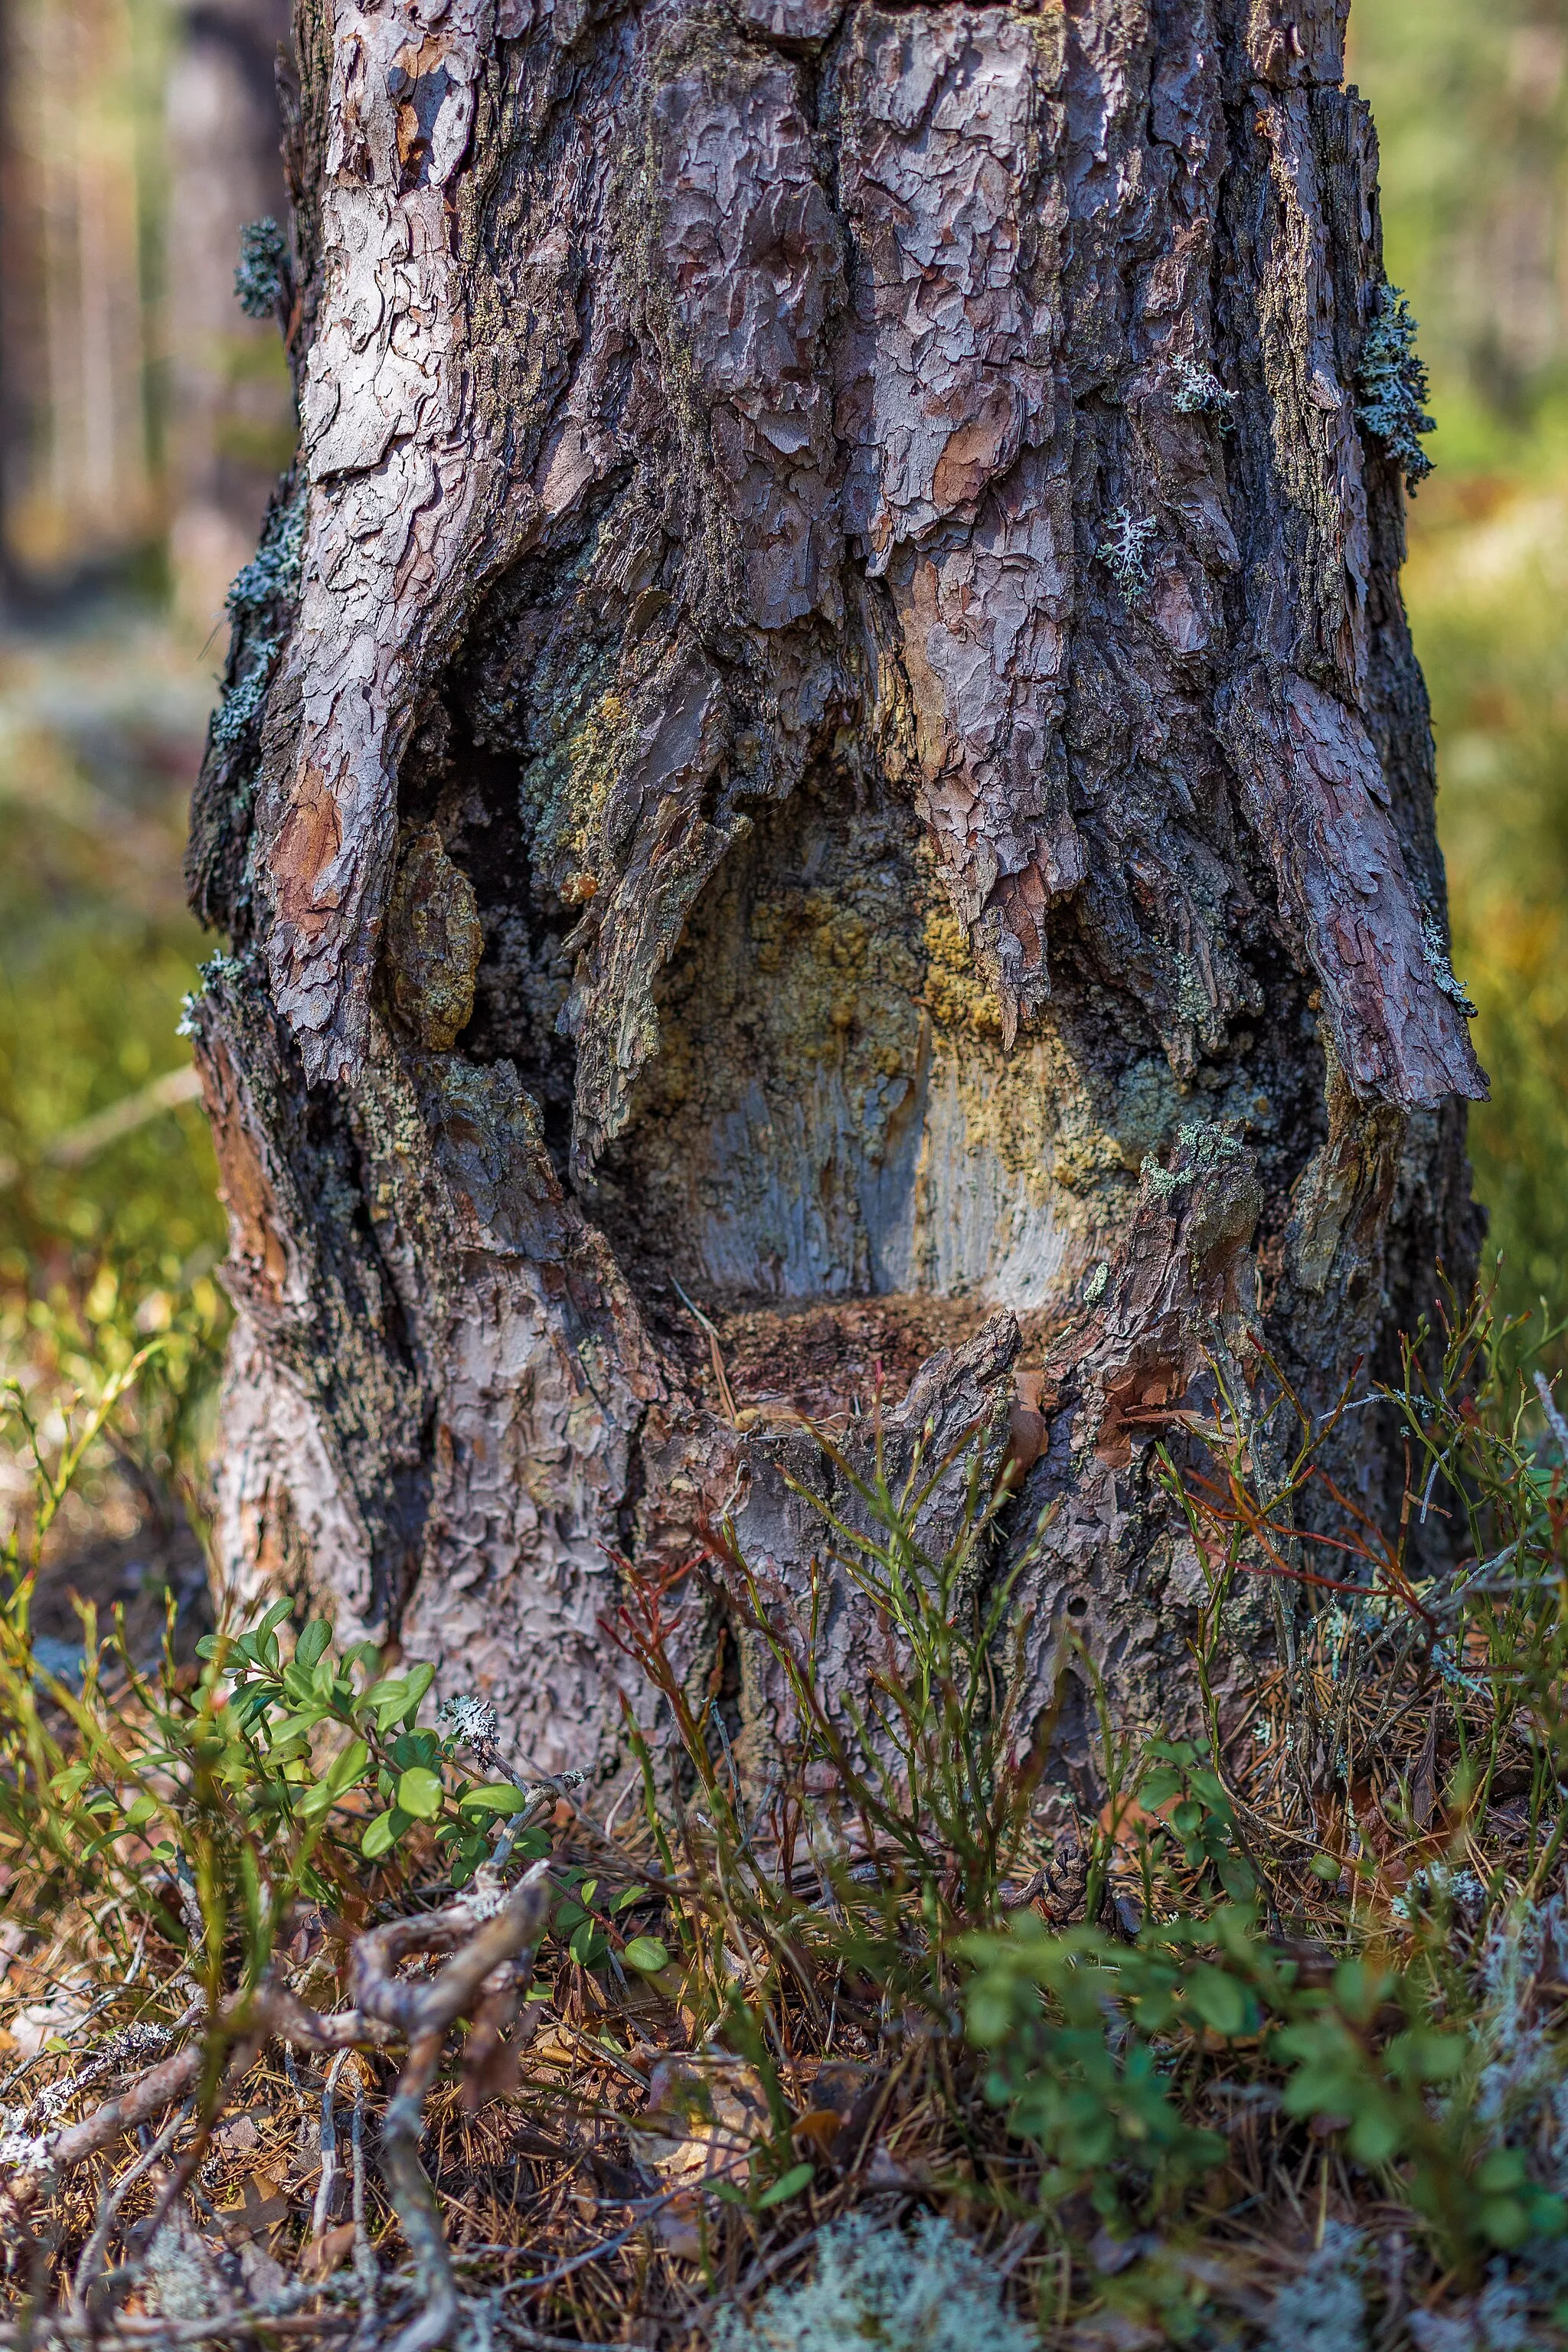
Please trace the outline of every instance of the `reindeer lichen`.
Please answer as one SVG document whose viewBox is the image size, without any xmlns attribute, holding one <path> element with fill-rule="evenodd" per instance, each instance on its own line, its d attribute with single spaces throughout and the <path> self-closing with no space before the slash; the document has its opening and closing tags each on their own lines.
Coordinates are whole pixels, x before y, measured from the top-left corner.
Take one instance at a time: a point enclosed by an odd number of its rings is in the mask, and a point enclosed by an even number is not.
<svg viewBox="0 0 1568 2352">
<path fill-rule="evenodd" d="M 1365 2252 L 1360 2233 L 1340 2221 L 1329 2220 L 1324 2226 L 1321 2242 L 1312 2253 L 1305 2269 L 1281 2290 L 1276 2301 L 1264 2352 L 1363 2352 L 1366 2343 L 1366 2305 L 1360 2273 Z"/>
<path fill-rule="evenodd" d="M 1359 422 L 1382 443 L 1389 457 L 1403 472 L 1406 487 L 1411 494 L 1434 467 L 1417 437 L 1435 430 L 1435 420 L 1425 411 L 1430 390 L 1427 373 L 1415 350 L 1416 326 L 1404 291 L 1384 282 L 1378 293 L 1378 307 L 1365 338 L 1355 383 L 1359 395 L 1355 414 Z"/>
<path fill-rule="evenodd" d="M 841 2352 L 847 2345 L 877 2345 L 888 2352 L 1030 2352 L 1038 2341 L 1034 2331 L 1004 2312 L 997 2271 L 942 2217 L 921 2213 L 910 2234 L 863 2213 L 832 2224 L 820 2238 L 816 2276 L 801 2284 L 774 2289 L 763 2298 L 747 2322 L 729 2313 L 715 2335 L 715 2352 Z"/>
<path fill-rule="evenodd" d="M 1410 2315 L 1410 2334 L 1419 2352 L 1534 2352 L 1543 2340 L 1531 2320 L 1529 2295 L 1520 2284 L 1509 2279 L 1505 2263 L 1492 2264 L 1485 2285 L 1472 2301 L 1451 2316 L 1418 2311 Z"/>
</svg>

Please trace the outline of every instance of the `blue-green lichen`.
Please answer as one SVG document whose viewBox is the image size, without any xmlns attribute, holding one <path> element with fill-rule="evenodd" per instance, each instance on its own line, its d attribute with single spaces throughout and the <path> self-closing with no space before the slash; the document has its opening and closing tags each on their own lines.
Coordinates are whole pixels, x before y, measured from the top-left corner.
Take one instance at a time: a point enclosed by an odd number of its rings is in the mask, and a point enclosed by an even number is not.
<svg viewBox="0 0 1568 2352">
<path fill-rule="evenodd" d="M 258 612 L 275 600 L 293 600 L 299 590 L 305 523 L 305 500 L 302 494 L 276 512 L 265 528 L 257 555 L 238 573 L 227 591 L 225 608 L 233 616 Z"/>
<path fill-rule="evenodd" d="M 1424 910 L 1421 919 L 1421 930 L 1425 960 L 1437 989 L 1453 1003 L 1467 1018 L 1473 1019 L 1479 1016 L 1479 1009 L 1453 971 L 1440 926 L 1431 910 Z"/>
<path fill-rule="evenodd" d="M 191 1039 L 198 1034 L 195 1015 L 200 998 L 219 984 L 237 982 L 245 977 L 245 965 L 240 960 L 218 950 L 199 968 L 199 985 L 182 998 L 181 1016 L 176 1024 L 176 1034 Z"/>
<path fill-rule="evenodd" d="M 242 226 L 239 236 L 240 256 L 234 278 L 235 295 L 246 315 L 261 320 L 275 315 L 284 299 L 287 283 L 287 244 L 278 222 L 270 216 Z"/>
<path fill-rule="evenodd" d="M 305 525 L 306 499 L 302 488 L 289 503 L 275 509 L 267 521 L 257 554 L 237 577 L 227 592 L 226 609 L 243 631 L 242 667 L 226 690 L 213 722 L 213 749 L 228 752 L 239 745 L 264 704 L 275 662 L 287 635 L 287 623 L 277 608 L 291 605 L 299 592 Z"/>
<path fill-rule="evenodd" d="M 1237 395 L 1227 389 L 1213 373 L 1184 355 L 1177 355 L 1171 363 L 1172 405 L 1181 415 L 1212 414 L 1216 417 L 1221 434 L 1228 433 L 1232 425 L 1231 410 Z"/>
<path fill-rule="evenodd" d="M 1430 393 L 1427 373 L 1415 350 L 1416 325 L 1403 290 L 1385 283 L 1378 290 L 1376 312 L 1367 331 L 1356 378 L 1358 422 L 1382 443 L 1391 461 L 1401 470 L 1411 494 L 1434 467 L 1417 437 L 1435 431 L 1435 421 L 1425 410 Z"/>
<path fill-rule="evenodd" d="M 1177 1133 L 1168 1169 L 1151 1157 L 1143 1162 L 1141 1173 L 1143 1185 L 1154 1197 L 1164 1200 L 1195 1179 L 1215 1174 L 1228 1165 L 1245 1165 L 1249 1158 L 1244 1146 L 1226 1123 L 1194 1117 L 1184 1120 Z"/>
</svg>

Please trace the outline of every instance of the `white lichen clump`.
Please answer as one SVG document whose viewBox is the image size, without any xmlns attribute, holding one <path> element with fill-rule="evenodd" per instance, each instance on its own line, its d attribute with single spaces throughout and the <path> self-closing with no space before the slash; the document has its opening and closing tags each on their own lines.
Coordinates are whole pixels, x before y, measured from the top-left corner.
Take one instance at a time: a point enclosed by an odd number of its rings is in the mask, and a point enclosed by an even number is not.
<svg viewBox="0 0 1568 2352">
<path fill-rule="evenodd" d="M 1366 2305 L 1361 2276 L 1363 2251 L 1360 2234 L 1340 2221 L 1326 2222 L 1321 2243 L 1300 2275 L 1287 2284 L 1276 2300 L 1263 2352 L 1364 2352 L 1366 2338 Z"/>
<path fill-rule="evenodd" d="M 494 1706 L 472 1694 L 464 1694 L 439 1703 L 437 1712 L 438 1721 L 446 1729 L 451 1742 L 480 1749 L 493 1748 L 500 1738 L 500 1725 L 498 1713 Z"/>
<path fill-rule="evenodd" d="M 1549 2137 L 1554 2188 L 1568 2185 L 1568 2091 L 1559 2051 L 1539 2010 L 1538 1987 L 1552 1973 L 1560 1956 L 1568 1956 L 1568 1914 L 1561 1896 L 1526 1906 L 1492 1927 L 1482 1950 L 1479 1977 L 1489 2013 L 1480 2033 L 1487 2056 L 1477 2084 L 1476 2119 L 1490 2128 L 1495 2145 L 1509 2138 Z"/>
<path fill-rule="evenodd" d="M 1126 505 L 1115 509 L 1109 519 L 1106 535 L 1096 551 L 1129 603 L 1135 601 L 1149 585 L 1149 555 L 1159 529 L 1152 517 L 1135 517 Z"/>
<path fill-rule="evenodd" d="M 852 2216 L 825 2231 L 819 2244 L 816 2275 L 809 2282 L 773 2290 L 747 2318 L 732 2312 L 723 2317 L 714 2336 L 714 2352 L 846 2352 L 846 2347 L 874 2345 L 888 2352 L 1038 2352 L 1036 2332 L 1005 2311 L 995 2269 L 943 2219 L 924 2213 L 909 2234 L 865 2216 Z"/>
<path fill-rule="evenodd" d="M 1172 405 L 1181 415 L 1209 413 L 1217 416 L 1222 434 L 1231 429 L 1231 409 L 1237 395 L 1226 388 L 1217 376 L 1185 355 L 1179 355 L 1171 362 Z"/>
<path fill-rule="evenodd" d="M 1541 2338 L 1531 2319 L 1529 2297 L 1521 2286 L 1510 2281 L 1502 2263 L 1494 2263 L 1486 2284 L 1468 2307 L 1450 2316 L 1417 2311 L 1409 2319 L 1410 2334 L 1419 2352 L 1540 2352 Z"/>
<path fill-rule="evenodd" d="M 1412 1872 L 1405 1893 L 1393 1900 L 1390 1907 L 1396 1916 L 1413 1921 L 1432 1903 L 1446 1903 L 1461 1911 L 1478 1911 L 1485 1901 L 1486 1888 L 1474 1870 L 1451 1865 L 1440 1860 L 1417 1867 Z"/>
<path fill-rule="evenodd" d="M 202 2321 L 225 2310 L 230 2300 L 214 2252 L 183 2210 L 176 2207 L 163 2222 L 145 2252 L 144 2260 L 149 2299 L 154 2310 L 169 2321 Z"/>
</svg>

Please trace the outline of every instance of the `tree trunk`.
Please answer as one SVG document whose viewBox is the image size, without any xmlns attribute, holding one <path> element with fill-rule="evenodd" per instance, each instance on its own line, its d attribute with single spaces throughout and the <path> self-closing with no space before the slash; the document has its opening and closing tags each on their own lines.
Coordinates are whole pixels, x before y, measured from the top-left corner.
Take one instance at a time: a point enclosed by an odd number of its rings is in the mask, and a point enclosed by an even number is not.
<svg viewBox="0 0 1568 2352">
<path fill-rule="evenodd" d="M 889 1444 L 965 1431 L 1020 1483 L 996 1565 L 1056 1507 L 1027 1585 L 1032 1705 L 1047 1705 L 1068 1634 L 1080 1635 L 1128 1723 L 1184 1718 L 1201 1566 L 1155 1472 L 1162 1411 L 1286 1373 L 1320 1410 L 1474 1261 L 1463 1104 L 1484 1091 L 1447 957 L 1426 704 L 1396 588 L 1416 383 L 1383 298 L 1371 121 L 1341 79 L 1343 0 L 1078 0 L 1030 9 L 764 0 L 609 7 L 598 0 L 302 0 L 292 278 L 279 291 L 301 391 L 302 448 L 248 573 L 192 830 L 195 902 L 232 938 L 192 1010 L 232 1219 L 233 1342 L 219 1473 L 224 1569 L 238 1588 L 294 1576 L 330 1596 L 339 1626 L 437 1661 L 439 1688 L 490 1696 L 537 1766 L 612 1769 L 626 1667 L 603 1629 L 626 1574 L 682 1564 L 728 1512 L 743 1553 L 795 1590 L 823 1535 L 784 1475 L 828 1476 L 799 1415 L 834 1422 L 855 1452 L 880 1367 Z M 725 1596 L 699 1574 L 671 1601 L 687 1670 L 713 1665 Z M 1372 1412 L 1348 1417 L 1338 1464 L 1375 1508 L 1395 1468 Z M 866 1629 L 840 1587 L 824 1629 L 823 1681 L 852 1688 Z M 765 1748 L 777 1694 L 742 1633 L 736 1727 Z M 1066 1769 L 1087 1770 L 1082 1706 L 1059 1726 Z M 1231 1638 L 1258 1643 L 1269 1619 L 1241 1610 Z"/>
</svg>

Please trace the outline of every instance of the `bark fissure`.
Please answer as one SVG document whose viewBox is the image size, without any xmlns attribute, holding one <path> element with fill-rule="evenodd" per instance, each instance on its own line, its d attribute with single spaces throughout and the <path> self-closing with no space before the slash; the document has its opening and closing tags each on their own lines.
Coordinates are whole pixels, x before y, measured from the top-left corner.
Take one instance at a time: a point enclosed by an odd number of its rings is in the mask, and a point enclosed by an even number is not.
<svg viewBox="0 0 1568 2352">
<path fill-rule="evenodd" d="M 1472 1248 L 1461 1106 L 1484 1087 L 1447 969 L 1426 707 L 1398 600 L 1402 486 L 1356 413 L 1357 368 L 1382 287 L 1371 121 L 1341 82 L 1343 9 L 1330 0 L 1088 0 L 1070 10 L 811 0 L 505 1 L 366 10 L 301 0 L 295 355 L 301 380 L 300 581 L 243 606 L 192 833 L 195 899 L 237 949 L 195 1007 L 236 1237 L 223 1539 L 232 1575 L 306 1574 L 363 1623 L 495 1697 L 542 1768 L 609 1759 L 625 1675 L 600 1628 L 625 1558 L 679 1563 L 727 1510 L 770 1574 L 796 1589 L 814 1540 L 781 1479 L 805 1411 L 846 1428 L 885 1375 L 889 1412 L 1031 1430 L 1015 1538 L 1057 1507 L 1032 1583 L 1031 1664 L 1043 1706 L 1068 1629 L 1090 1644 L 1128 1710 L 1179 1709 L 1199 1568 L 1150 1472 L 1150 1414 L 1277 1359 L 1318 1400 L 1428 1305 L 1437 1257 L 1461 1275 Z M 742 1698 L 763 1748 L 779 1699 L 754 1656 Z M 827 1679 L 857 1673 L 854 1611 L 838 1597 Z M 681 1638 L 699 1660 L 717 1622 L 695 1582 Z M 1366 1492 L 1385 1472 L 1370 1414 L 1353 1435 Z"/>
</svg>

